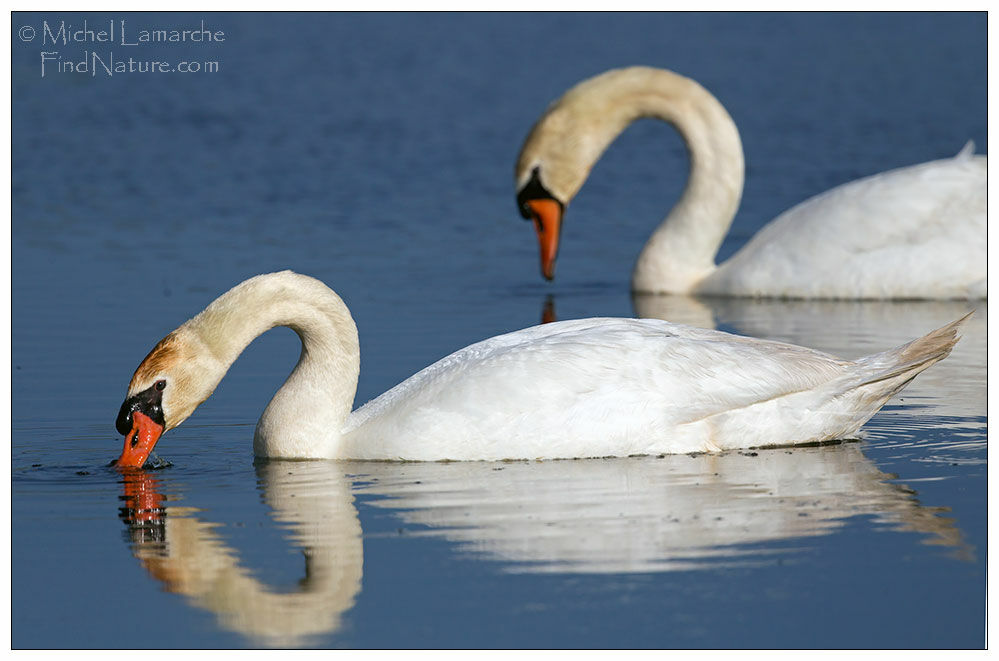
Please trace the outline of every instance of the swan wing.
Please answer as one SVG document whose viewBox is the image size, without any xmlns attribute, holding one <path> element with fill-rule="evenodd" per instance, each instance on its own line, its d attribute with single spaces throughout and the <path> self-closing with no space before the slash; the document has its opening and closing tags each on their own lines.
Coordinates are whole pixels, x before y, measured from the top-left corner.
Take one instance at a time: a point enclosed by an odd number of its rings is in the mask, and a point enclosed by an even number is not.
<svg viewBox="0 0 999 661">
<path fill-rule="evenodd" d="M 968 147 L 955 157 L 893 170 L 844 184 L 803 202 L 775 218 L 703 283 L 700 292 L 755 296 L 778 296 L 812 298 L 979 298 L 986 297 L 986 227 L 987 157 L 972 155 Z"/>
<path fill-rule="evenodd" d="M 351 414 L 345 429 L 342 452 L 349 458 L 438 460 L 578 457 L 716 450 L 698 424 L 719 414 L 811 390 L 849 374 L 854 364 L 810 349 L 647 319 L 589 319 L 553 323 L 503 335 L 472 345 L 440 360 Z"/>
</svg>

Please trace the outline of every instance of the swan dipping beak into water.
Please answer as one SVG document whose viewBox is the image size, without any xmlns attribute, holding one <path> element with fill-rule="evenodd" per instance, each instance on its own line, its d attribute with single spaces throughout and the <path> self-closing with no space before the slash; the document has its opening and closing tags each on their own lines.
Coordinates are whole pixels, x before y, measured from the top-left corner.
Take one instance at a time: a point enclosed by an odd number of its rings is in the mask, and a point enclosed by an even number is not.
<svg viewBox="0 0 999 661">
<path fill-rule="evenodd" d="M 851 361 L 806 348 L 650 319 L 596 318 L 556 322 L 504 334 L 471 345 L 441 359 L 352 413 L 360 367 L 358 332 L 347 306 L 330 288 L 314 278 L 287 271 L 252 277 L 220 296 L 204 310 L 162 339 L 135 370 L 115 424 L 125 439 L 118 466 L 141 467 L 163 433 L 182 423 L 212 392 L 247 344 L 276 325 L 291 327 L 301 339 L 302 351 L 297 365 L 265 409 L 254 431 L 254 453 L 261 457 L 311 459 L 480 460 L 576 458 L 699 452 L 806 443 L 849 438 L 896 393 L 920 372 L 949 354 L 965 317 L 898 348 Z"/>
<path fill-rule="evenodd" d="M 986 239 L 987 157 L 974 155 L 970 142 L 957 156 L 885 172 L 838 186 L 799 204 L 771 221 L 726 262 L 716 266 L 714 258 L 738 210 L 744 182 L 744 157 L 736 124 L 718 100 L 695 81 L 664 69 L 633 67 L 609 71 L 579 83 L 554 102 L 536 123 L 525 140 L 514 171 L 520 214 L 536 224 L 543 277 L 553 279 L 564 213 L 608 145 L 633 122 L 641 118 L 657 118 L 672 124 L 684 139 L 690 156 L 691 171 L 683 195 L 640 252 L 632 277 L 633 292 L 760 297 L 854 299 L 987 299 Z"/>
</svg>

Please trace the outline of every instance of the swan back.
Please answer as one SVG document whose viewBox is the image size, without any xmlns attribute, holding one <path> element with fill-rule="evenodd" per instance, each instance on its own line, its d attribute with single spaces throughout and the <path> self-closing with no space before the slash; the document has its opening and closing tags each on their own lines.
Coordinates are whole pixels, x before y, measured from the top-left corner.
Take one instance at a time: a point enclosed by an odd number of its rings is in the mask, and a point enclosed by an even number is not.
<svg viewBox="0 0 999 661">
<path fill-rule="evenodd" d="M 884 366 L 871 367 L 805 348 L 646 319 L 589 319 L 554 323 L 511 333 L 475 344 L 446 357 L 354 412 L 347 422 L 339 456 L 358 459 L 478 460 L 591 457 L 706 451 L 847 437 L 869 418 L 898 386 L 895 382 L 861 392 L 856 389 L 884 373 Z"/>
<path fill-rule="evenodd" d="M 778 216 L 698 287 L 696 293 L 801 298 L 885 299 L 892 298 L 980 299 L 986 296 L 987 157 L 972 155 L 966 147 L 958 156 L 889 171 L 844 184 L 803 202 Z"/>
</svg>

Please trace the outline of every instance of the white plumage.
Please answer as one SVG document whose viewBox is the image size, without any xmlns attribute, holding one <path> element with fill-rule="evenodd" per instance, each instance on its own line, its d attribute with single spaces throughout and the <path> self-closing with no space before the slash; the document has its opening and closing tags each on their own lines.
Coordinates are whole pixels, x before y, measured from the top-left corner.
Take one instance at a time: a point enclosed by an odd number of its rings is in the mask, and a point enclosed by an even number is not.
<svg viewBox="0 0 999 661">
<path fill-rule="evenodd" d="M 752 296 L 772 295 L 795 298 L 833 298 L 878 299 L 901 298 L 978 299 L 987 297 L 985 228 L 986 222 L 986 157 L 974 156 L 971 142 L 956 157 L 893 170 L 844 184 L 803 202 L 775 218 L 697 288 L 698 292 Z"/>
<path fill-rule="evenodd" d="M 303 340 L 302 358 L 259 420 L 254 445 L 256 454 L 269 457 L 433 460 L 483 460 L 591 457 L 695 452 L 812 442 L 850 437 L 895 393 L 925 368 L 946 356 L 956 341 L 960 320 L 896 349 L 851 361 L 801 347 L 653 320 L 599 318 L 558 322 L 505 334 L 468 346 L 435 363 L 350 414 L 360 366 L 356 328 L 343 301 L 320 281 L 290 272 L 260 275 L 236 286 L 163 340 L 137 369 L 128 393 L 131 398 L 162 382 L 162 405 L 166 430 L 178 425 L 209 395 L 239 354 L 256 336 L 279 324 L 293 328 Z"/>
<path fill-rule="evenodd" d="M 729 260 L 717 266 L 713 260 L 739 206 L 744 179 L 743 151 L 737 128 L 722 104 L 695 81 L 665 70 L 641 66 L 609 71 L 575 85 L 545 111 L 526 139 L 514 172 L 523 214 L 535 218 L 542 247 L 542 270 L 552 278 L 563 212 L 583 184 L 603 151 L 631 122 L 646 116 L 670 122 L 684 138 L 690 154 L 691 170 L 685 192 L 640 253 L 632 277 L 632 289 L 641 292 L 762 297 L 856 299 L 924 298 L 931 299 L 977 299 L 986 297 L 986 223 L 987 157 L 974 155 L 971 142 L 955 157 L 889 171 L 841 185 L 795 206 L 769 223 Z M 546 207 L 537 203 L 542 200 L 556 201 Z"/>
</svg>

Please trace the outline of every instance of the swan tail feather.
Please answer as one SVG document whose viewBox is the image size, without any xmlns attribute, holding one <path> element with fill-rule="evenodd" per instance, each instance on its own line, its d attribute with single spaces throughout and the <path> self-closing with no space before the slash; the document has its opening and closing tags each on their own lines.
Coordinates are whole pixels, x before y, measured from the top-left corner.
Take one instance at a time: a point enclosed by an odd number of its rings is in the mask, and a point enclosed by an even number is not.
<svg viewBox="0 0 999 661">
<path fill-rule="evenodd" d="M 975 146 L 974 140 L 968 140 L 963 147 L 955 157 L 956 160 L 966 160 L 974 156 Z"/>
<path fill-rule="evenodd" d="M 820 435 L 827 439 L 854 437 L 859 428 L 920 373 L 935 363 L 948 356 L 959 338 L 958 329 L 973 313 L 969 313 L 960 319 L 897 348 L 859 359 L 856 363 L 860 368 L 859 380 L 845 387 L 842 382 L 833 389 L 840 391 L 829 399 L 825 405 L 820 407 L 827 415 L 831 426 Z"/>
<path fill-rule="evenodd" d="M 904 377 L 901 384 L 892 390 L 896 392 L 924 369 L 948 356 L 960 337 L 958 331 L 960 327 L 974 312 L 973 310 L 961 318 L 906 344 L 891 350 L 863 358 L 858 362 L 867 364 L 876 369 L 874 373 L 858 385 L 863 386 Z"/>
</svg>

